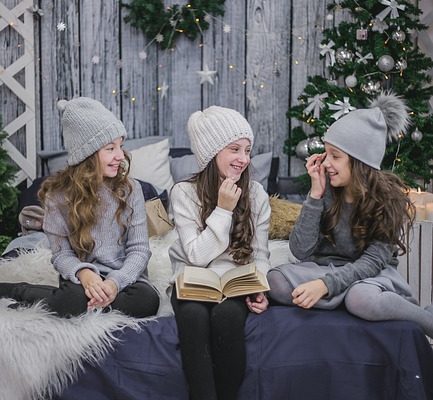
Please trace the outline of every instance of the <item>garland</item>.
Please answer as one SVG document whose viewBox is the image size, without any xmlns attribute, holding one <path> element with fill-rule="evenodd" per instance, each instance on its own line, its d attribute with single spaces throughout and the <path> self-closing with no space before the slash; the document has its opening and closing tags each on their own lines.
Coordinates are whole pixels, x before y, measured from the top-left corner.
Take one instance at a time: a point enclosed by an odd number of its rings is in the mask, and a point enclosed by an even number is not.
<svg viewBox="0 0 433 400">
<path fill-rule="evenodd" d="M 210 14 L 224 16 L 224 0 L 191 0 L 186 4 L 181 7 L 177 4 L 164 8 L 163 0 L 133 0 L 128 4 L 122 3 L 122 6 L 129 10 L 129 14 L 124 18 L 125 22 L 129 23 L 134 27 L 139 29 L 152 41 L 157 41 L 163 50 L 174 47 L 175 41 L 179 36 L 184 35 L 191 40 L 195 40 L 200 35 L 209 28 Z"/>
</svg>

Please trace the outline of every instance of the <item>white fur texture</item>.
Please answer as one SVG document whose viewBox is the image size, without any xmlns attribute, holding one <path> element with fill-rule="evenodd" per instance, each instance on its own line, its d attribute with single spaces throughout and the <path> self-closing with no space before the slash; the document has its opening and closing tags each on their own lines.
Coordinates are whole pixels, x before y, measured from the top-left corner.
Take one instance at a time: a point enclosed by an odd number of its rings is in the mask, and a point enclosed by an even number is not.
<svg viewBox="0 0 433 400">
<path fill-rule="evenodd" d="M 113 335 L 114 331 L 128 327 L 139 329 L 139 320 L 134 319 L 117 312 L 113 312 L 105 314 L 97 313 L 91 313 L 78 317 L 67 319 L 55 317 L 38 304 L 28 308 L 10 309 L 6 307 L 11 301 L 0 298 L 0 400 L 25 400 L 48 399 L 53 395 L 60 393 L 63 388 L 74 379 L 82 368 L 84 362 L 96 363 L 100 361 L 117 340 Z"/>
</svg>

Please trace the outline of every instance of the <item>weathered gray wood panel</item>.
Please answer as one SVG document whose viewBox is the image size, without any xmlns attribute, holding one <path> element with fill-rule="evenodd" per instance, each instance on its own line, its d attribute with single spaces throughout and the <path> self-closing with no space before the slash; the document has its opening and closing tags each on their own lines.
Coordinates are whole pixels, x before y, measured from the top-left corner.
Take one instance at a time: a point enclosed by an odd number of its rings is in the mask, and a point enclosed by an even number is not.
<svg viewBox="0 0 433 400">
<path fill-rule="evenodd" d="M 248 78 L 246 87 L 247 109 L 247 117 L 255 131 L 255 143 L 256 151 L 260 153 L 269 151 L 273 151 L 274 155 L 279 155 L 283 171 L 287 171 L 287 158 L 282 155 L 282 150 L 287 134 L 288 125 L 286 115 L 288 106 L 289 69 L 290 39 L 288 25 L 290 18 L 290 2 L 278 1 L 274 2 L 258 0 L 251 0 L 247 2 L 248 8 L 246 13 L 247 17 L 246 27 L 248 31 L 247 40 L 246 69 Z"/>
<path fill-rule="evenodd" d="M 60 125 L 60 115 L 56 105 L 59 99 L 69 99 L 80 94 L 80 61 L 79 56 L 80 48 L 78 0 L 65 2 L 61 0 L 41 0 L 41 6 L 45 15 L 38 21 L 37 40 L 40 39 L 39 72 L 40 91 L 37 99 L 39 106 L 41 136 L 41 148 L 45 150 L 56 150 L 62 148 L 62 141 Z M 57 24 L 61 22 L 65 23 L 67 28 L 63 31 L 58 31 Z"/>
<path fill-rule="evenodd" d="M 122 90 L 120 75 L 121 65 L 119 35 L 119 25 L 120 5 L 118 0 L 80 0 L 80 38 L 81 94 L 99 100 L 109 109 L 120 118 L 120 113 Z"/>
<path fill-rule="evenodd" d="M 287 174 L 287 156 L 282 153 L 284 142 L 289 132 L 289 122 L 285 115 L 290 103 L 294 104 L 306 81 L 306 76 L 323 71 L 323 62 L 318 59 L 321 28 L 327 22 L 326 2 L 309 0 L 248 0 L 244 1 L 226 0 L 224 17 L 212 18 L 210 29 L 204 33 L 201 46 L 199 41 L 192 42 L 185 38 L 178 40 L 174 50 L 160 50 L 154 42 L 148 46 L 149 40 L 123 20 L 127 10 L 121 9 L 119 0 L 72 0 L 68 2 L 41 0 L 41 8 L 46 12 L 37 31 L 41 38 L 40 68 L 41 148 L 53 150 L 62 148 L 58 112 L 55 107 L 57 99 L 82 95 L 94 97 L 102 102 L 123 120 L 131 137 L 158 135 L 171 136 L 173 146 L 189 146 L 185 123 L 191 113 L 214 104 L 236 108 L 248 118 L 256 135 L 255 152 L 271 151 L 281 159 L 280 174 Z M 212 70 L 218 71 L 214 84 L 205 83 L 201 85 L 197 72 L 207 66 Z M 59 21 L 65 22 L 67 29 L 60 33 L 55 27 Z M 165 84 L 169 87 L 164 97 L 158 89 Z M 166 0 L 163 4 L 183 3 L 176 0 Z M 148 57 L 144 60 L 139 55 L 144 50 Z M 224 32 L 224 25 L 230 26 L 230 32 Z M 99 58 L 99 63 L 91 62 L 94 57 Z"/>
<path fill-rule="evenodd" d="M 158 78 L 157 73 L 157 47 L 153 45 L 146 47 L 150 41 L 141 32 L 124 22 L 123 18 L 127 13 L 125 8 L 121 8 L 122 16 L 120 24 L 121 37 L 120 48 L 122 63 L 121 73 L 123 94 L 122 99 L 122 119 L 130 137 L 138 138 L 157 134 L 158 130 L 157 105 L 158 100 L 157 87 Z M 129 1 L 124 1 L 124 3 L 129 3 Z M 146 56 L 144 59 L 144 52 Z"/>
</svg>

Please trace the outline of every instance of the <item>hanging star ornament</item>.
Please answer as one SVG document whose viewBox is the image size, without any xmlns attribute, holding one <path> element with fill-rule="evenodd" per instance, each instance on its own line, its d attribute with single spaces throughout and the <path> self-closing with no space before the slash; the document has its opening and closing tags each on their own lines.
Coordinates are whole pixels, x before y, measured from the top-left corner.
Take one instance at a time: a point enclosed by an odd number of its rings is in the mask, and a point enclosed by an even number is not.
<svg viewBox="0 0 433 400">
<path fill-rule="evenodd" d="M 166 97 L 168 89 L 169 89 L 169 85 L 166 84 L 166 81 L 163 81 L 163 85 L 158 88 L 160 93 L 160 99 L 162 100 Z"/>
<path fill-rule="evenodd" d="M 91 60 L 92 64 L 99 64 L 100 60 L 100 57 L 96 55 L 94 55 Z"/>
<path fill-rule="evenodd" d="M 147 55 L 146 51 L 142 50 L 144 51 L 140 51 L 138 54 L 139 59 L 144 60 L 146 60 L 147 56 Z"/>
<path fill-rule="evenodd" d="M 206 82 L 210 83 L 212 86 L 214 83 L 214 76 L 216 75 L 217 71 L 215 70 L 209 70 L 208 66 L 209 65 L 205 64 L 203 70 L 199 71 L 196 71 L 198 75 L 199 73 L 200 79 L 200 84 L 204 84 Z"/>
<path fill-rule="evenodd" d="M 56 27 L 58 31 L 62 32 L 63 31 L 66 29 L 66 24 L 63 22 L 59 22 Z"/>
<path fill-rule="evenodd" d="M 226 24 L 224 24 L 223 29 L 224 33 L 230 33 L 231 31 L 231 26 Z"/>
</svg>

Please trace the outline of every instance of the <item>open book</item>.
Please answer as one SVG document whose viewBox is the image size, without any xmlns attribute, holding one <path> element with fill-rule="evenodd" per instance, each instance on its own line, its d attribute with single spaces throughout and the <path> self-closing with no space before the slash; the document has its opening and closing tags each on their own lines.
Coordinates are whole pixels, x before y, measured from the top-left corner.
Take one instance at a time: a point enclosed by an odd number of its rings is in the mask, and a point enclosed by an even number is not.
<svg viewBox="0 0 433 400">
<path fill-rule="evenodd" d="M 179 274 L 176 280 L 177 299 L 216 302 L 221 302 L 224 298 L 263 292 L 269 290 L 269 285 L 265 275 L 257 269 L 255 263 L 239 266 L 228 271 L 220 277 L 213 271 L 209 269 L 197 267 L 185 266 L 183 273 Z"/>
</svg>

